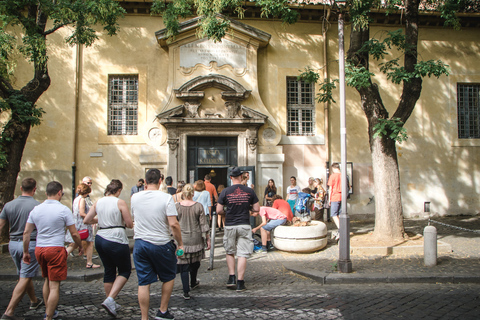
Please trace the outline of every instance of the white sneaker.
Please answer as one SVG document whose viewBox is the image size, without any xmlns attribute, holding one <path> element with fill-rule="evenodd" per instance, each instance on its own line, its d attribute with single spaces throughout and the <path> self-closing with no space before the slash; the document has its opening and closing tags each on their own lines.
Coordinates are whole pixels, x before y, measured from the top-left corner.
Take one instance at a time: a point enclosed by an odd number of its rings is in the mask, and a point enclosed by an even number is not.
<svg viewBox="0 0 480 320">
<path fill-rule="evenodd" d="M 116 304 L 114 300 L 114 299 L 110 298 L 105 299 L 103 303 L 102 302 L 102 307 L 111 315 L 115 317 L 116 317 L 117 313 L 116 312 Z"/>
</svg>

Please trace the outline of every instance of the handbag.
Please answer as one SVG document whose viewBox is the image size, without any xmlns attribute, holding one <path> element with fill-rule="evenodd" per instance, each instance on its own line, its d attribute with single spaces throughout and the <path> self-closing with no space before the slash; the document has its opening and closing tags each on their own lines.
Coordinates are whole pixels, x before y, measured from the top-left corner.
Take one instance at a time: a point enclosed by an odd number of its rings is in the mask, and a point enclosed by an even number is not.
<svg viewBox="0 0 480 320">
<path fill-rule="evenodd" d="M 84 230 L 79 230 L 78 232 L 80 236 L 81 241 L 82 240 L 86 240 L 88 238 L 89 234 L 89 230 L 87 229 L 82 229 Z"/>
<path fill-rule="evenodd" d="M 324 199 L 323 208 L 325 209 L 329 209 L 330 207 L 329 201 L 329 197 L 328 193 L 326 193 Z"/>
</svg>

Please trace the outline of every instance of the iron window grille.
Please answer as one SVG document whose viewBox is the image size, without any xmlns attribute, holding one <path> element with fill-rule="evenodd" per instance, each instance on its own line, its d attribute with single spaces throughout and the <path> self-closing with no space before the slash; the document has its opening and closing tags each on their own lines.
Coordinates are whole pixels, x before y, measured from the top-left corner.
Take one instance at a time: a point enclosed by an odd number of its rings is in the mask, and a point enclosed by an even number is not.
<svg viewBox="0 0 480 320">
<path fill-rule="evenodd" d="M 480 84 L 457 84 L 457 102 L 458 124 L 458 139 L 480 139 Z"/>
<path fill-rule="evenodd" d="M 314 93 L 314 84 L 299 80 L 295 77 L 287 77 L 287 136 L 315 136 L 315 116 Z"/>
<path fill-rule="evenodd" d="M 138 75 L 111 75 L 109 78 L 109 94 L 108 117 L 108 135 L 137 135 L 138 119 Z"/>
</svg>

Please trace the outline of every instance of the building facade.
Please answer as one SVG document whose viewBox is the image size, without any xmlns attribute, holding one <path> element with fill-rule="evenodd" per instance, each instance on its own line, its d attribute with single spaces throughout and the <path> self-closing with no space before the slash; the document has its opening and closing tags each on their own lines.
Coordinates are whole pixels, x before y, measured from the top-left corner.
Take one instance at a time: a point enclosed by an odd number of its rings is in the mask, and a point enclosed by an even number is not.
<svg viewBox="0 0 480 320">
<path fill-rule="evenodd" d="M 318 86 L 296 79 L 307 66 L 320 73 L 321 79 L 338 79 L 338 26 L 322 5 L 303 8 L 301 21 L 285 27 L 281 21 L 260 19 L 258 13 L 232 22 L 231 30 L 221 43 L 198 38 L 196 34 L 198 19 L 193 16 L 182 23 L 180 33 L 173 40 L 167 39 L 161 17 L 150 16 L 146 4 L 126 1 L 127 15 L 120 22 L 120 33 L 113 38 L 99 32 L 99 40 L 91 47 L 68 47 L 63 40 L 69 30 L 60 30 L 49 38 L 49 69 L 53 84 L 37 103 L 46 111 L 41 125 L 32 129 L 24 154 L 19 180 L 30 175 L 36 178 L 41 188 L 54 178 L 66 186 L 76 185 L 86 174 L 94 179 L 92 198 L 99 199 L 110 179 L 121 179 L 127 191 L 150 168 L 159 168 L 167 177 L 192 182 L 212 172 L 214 184 L 228 184 L 228 167 L 241 166 L 251 171 L 257 194 L 262 198 L 268 179 L 274 179 L 279 193 L 284 196 L 291 176 L 296 176 L 299 187 L 306 187 L 309 176 L 327 179 L 327 163 L 340 162 L 339 104 L 316 103 Z M 424 80 L 422 94 L 406 127 L 410 139 L 398 145 L 403 206 L 406 217 L 421 214 L 426 210 L 443 214 L 475 214 L 479 211 L 480 175 L 479 162 L 480 148 L 480 48 L 479 15 L 468 16 L 470 23 L 460 31 L 448 30 L 425 15 L 419 34 L 419 60 L 440 59 L 451 67 L 451 76 Z M 353 215 L 373 214 L 375 210 L 373 178 L 366 122 L 356 90 L 347 88 L 347 144 L 350 180 L 353 193 L 349 202 L 349 213 Z M 391 83 L 380 73 L 378 64 L 371 62 L 385 104 L 389 110 L 395 110 L 402 88 Z M 401 14 L 390 16 L 390 21 L 376 21 L 372 24 L 371 35 L 401 28 Z M 28 79 L 30 65 L 19 65 L 17 79 Z M 346 45 L 348 49 L 350 24 L 346 26 Z M 129 194 L 126 190 L 121 196 L 129 202 Z M 338 91 L 333 98 L 338 102 Z"/>
</svg>

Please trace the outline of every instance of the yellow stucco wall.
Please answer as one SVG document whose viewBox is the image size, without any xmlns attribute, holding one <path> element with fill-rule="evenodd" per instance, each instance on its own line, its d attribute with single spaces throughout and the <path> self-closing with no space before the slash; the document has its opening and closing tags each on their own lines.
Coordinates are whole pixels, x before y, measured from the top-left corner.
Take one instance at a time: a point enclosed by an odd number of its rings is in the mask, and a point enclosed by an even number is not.
<svg viewBox="0 0 480 320">
<path fill-rule="evenodd" d="M 146 129 L 169 97 L 167 93 L 170 68 L 169 53 L 159 46 L 155 38 L 155 32 L 163 28 L 162 18 L 145 15 L 127 15 L 120 23 L 121 31 L 115 38 L 99 34 L 100 38 L 91 48 L 83 48 L 78 120 L 77 171 L 77 182 L 86 174 L 94 179 L 93 198 L 98 199 L 102 195 L 103 189 L 113 177 L 119 179 L 124 183 L 123 199 L 129 201 L 130 189 L 149 167 L 166 167 L 168 146 L 156 149 L 157 164 L 139 163 L 139 155 L 151 152 L 148 145 Z M 480 68 L 478 64 L 480 56 L 480 34 L 477 29 L 465 29 L 460 32 L 441 28 L 421 28 L 420 33 L 419 56 L 422 60 L 441 59 L 451 67 L 451 76 L 424 80 L 422 95 L 406 127 L 409 135 L 408 141 L 398 146 L 403 202 L 405 214 L 421 213 L 425 201 L 431 202 L 432 211 L 444 214 L 476 213 L 480 208 L 477 196 L 480 190 L 480 173 L 478 163 L 480 140 L 458 141 L 456 131 L 456 82 L 480 83 Z M 76 48 L 65 45 L 62 39 L 68 30 L 62 30 L 49 38 L 50 52 L 49 69 L 53 84 L 37 103 L 46 111 L 41 125 L 32 129 L 24 154 L 20 178 L 31 176 L 37 178 L 41 192 L 47 182 L 56 178 L 70 191 L 74 143 L 75 85 Z M 268 112 L 274 116 L 284 136 L 286 129 L 286 76 L 295 76 L 308 65 L 323 74 L 324 58 L 323 45 L 326 40 L 329 78 L 338 78 L 338 53 L 337 26 L 332 23 L 325 39 L 319 22 L 300 22 L 291 26 L 284 26 L 279 21 L 245 20 L 242 22 L 272 35 L 268 47 L 258 49 L 258 92 Z M 290 176 L 295 175 L 301 187 L 305 187 L 309 176 L 325 178 L 325 161 L 340 161 L 339 99 L 337 90 L 334 97 L 337 103 L 330 105 L 328 133 L 325 128 L 324 104 L 316 103 L 316 135 L 329 143 L 280 144 L 284 157 L 282 182 L 276 182 L 285 191 Z M 348 160 L 354 163 L 354 194 L 350 201 L 350 213 L 374 213 L 374 204 L 369 203 L 373 193 L 372 170 L 367 131 L 367 122 L 360 105 L 358 93 L 353 88 L 347 88 L 347 118 Z M 106 135 L 108 74 L 139 74 L 139 136 L 114 137 Z M 394 112 L 402 88 L 389 83 L 383 75 L 374 80 L 379 84 L 383 100 L 389 111 Z M 27 79 L 30 72 L 25 64 L 20 64 L 17 76 L 19 84 Z M 371 34 L 379 34 L 383 27 L 372 27 Z M 373 73 L 378 71 L 378 64 L 371 60 Z M 347 26 L 345 43 L 348 49 L 349 26 Z M 263 194 L 264 185 L 257 185 L 257 192 Z"/>
</svg>

